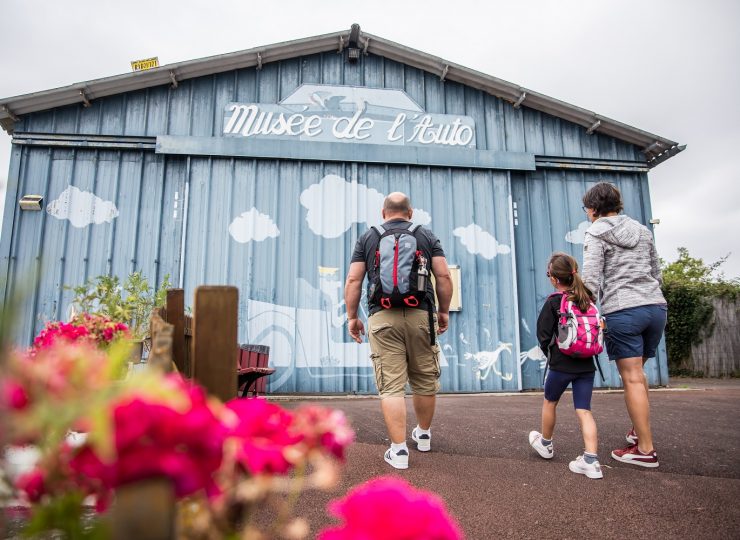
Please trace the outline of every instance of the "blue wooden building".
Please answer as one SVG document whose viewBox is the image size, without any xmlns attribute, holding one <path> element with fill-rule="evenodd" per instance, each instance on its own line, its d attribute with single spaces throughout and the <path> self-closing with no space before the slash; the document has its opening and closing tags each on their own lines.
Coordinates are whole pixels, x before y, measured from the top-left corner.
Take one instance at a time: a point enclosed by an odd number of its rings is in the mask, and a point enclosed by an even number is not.
<svg viewBox="0 0 740 540">
<path fill-rule="evenodd" d="M 444 392 L 509 391 L 541 387 L 544 362 L 534 335 L 537 312 L 550 290 L 544 267 L 552 250 L 568 251 L 580 259 L 586 222 L 580 196 L 599 179 L 617 183 L 625 197 L 625 212 L 648 225 L 651 220 L 648 170 L 684 149 L 675 142 L 513 84 L 354 29 L 161 67 L 0 100 L 0 125 L 14 137 L 0 250 L 3 298 L 26 286 L 16 338 L 27 345 L 47 320 L 66 318 L 72 294 L 63 288 L 101 274 L 125 275 L 139 269 L 153 282 L 167 275 L 186 290 L 187 299 L 198 284 L 233 284 L 240 289 L 240 341 L 271 346 L 272 393 L 371 393 L 374 388 L 368 345 L 350 342 L 341 292 L 354 242 L 368 226 L 379 222 L 383 197 L 394 190 L 410 194 L 416 221 L 430 227 L 441 240 L 459 282 L 458 311 L 451 313 L 449 330 L 441 339 Z M 667 383 L 665 347 L 647 367 L 651 384 Z M 41 195 L 40 212 L 21 208 L 18 202 L 26 195 Z M 619 386 L 617 371 L 609 365 L 601 385 Z"/>
</svg>

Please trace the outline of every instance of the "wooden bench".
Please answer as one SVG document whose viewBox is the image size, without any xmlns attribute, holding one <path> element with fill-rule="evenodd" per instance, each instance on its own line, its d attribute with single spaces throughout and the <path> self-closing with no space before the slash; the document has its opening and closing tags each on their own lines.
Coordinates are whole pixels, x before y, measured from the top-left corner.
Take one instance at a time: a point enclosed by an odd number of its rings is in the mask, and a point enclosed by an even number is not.
<svg viewBox="0 0 740 540">
<path fill-rule="evenodd" d="M 195 300 L 192 316 L 185 315 L 184 305 L 184 291 L 180 289 L 171 289 L 167 291 L 165 308 L 152 316 L 152 338 L 166 348 L 166 341 L 157 336 L 163 332 L 171 335 L 171 361 L 183 376 L 194 379 L 210 393 L 225 402 L 238 396 L 246 397 L 251 389 L 253 396 L 265 391 L 265 378 L 276 371 L 268 367 L 269 347 L 252 345 L 237 346 L 238 302 L 238 289 L 230 286 L 201 286 L 195 289 Z M 156 365 L 167 364 L 166 358 L 159 359 L 160 354 L 155 352 L 154 359 Z M 160 316 L 164 327 L 154 316 Z"/>
<path fill-rule="evenodd" d="M 239 348 L 238 369 L 237 367 L 238 386 L 241 397 L 247 397 L 251 389 L 254 397 L 260 393 L 264 394 L 266 390 L 266 377 L 274 373 L 276 369 L 268 367 L 269 357 L 269 346 L 260 345 L 242 344 Z"/>
</svg>

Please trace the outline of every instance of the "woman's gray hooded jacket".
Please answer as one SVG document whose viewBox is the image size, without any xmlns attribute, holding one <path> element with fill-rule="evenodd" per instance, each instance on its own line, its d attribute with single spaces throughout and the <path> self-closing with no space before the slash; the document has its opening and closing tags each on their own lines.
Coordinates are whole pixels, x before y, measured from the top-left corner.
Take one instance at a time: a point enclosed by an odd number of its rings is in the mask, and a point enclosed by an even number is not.
<svg viewBox="0 0 740 540">
<path fill-rule="evenodd" d="M 582 274 L 583 280 L 587 287 L 598 296 L 602 313 L 606 314 L 624 309 L 646 305 L 667 303 L 660 289 L 662 281 L 660 264 L 654 244 L 653 236 L 650 230 L 635 220 L 625 215 L 602 217 L 593 222 L 586 231 L 584 243 L 584 258 Z"/>
</svg>

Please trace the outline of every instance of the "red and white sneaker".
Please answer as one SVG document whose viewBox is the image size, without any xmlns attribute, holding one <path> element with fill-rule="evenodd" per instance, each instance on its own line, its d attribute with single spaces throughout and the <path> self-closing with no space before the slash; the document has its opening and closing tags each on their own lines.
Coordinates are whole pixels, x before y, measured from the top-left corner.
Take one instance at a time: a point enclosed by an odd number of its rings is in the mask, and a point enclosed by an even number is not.
<svg viewBox="0 0 740 540">
<path fill-rule="evenodd" d="M 654 450 L 648 453 L 644 453 L 640 451 L 637 445 L 631 445 L 625 448 L 612 451 L 611 456 L 614 459 L 626 463 L 649 468 L 657 468 L 659 464 L 656 451 Z"/>
<path fill-rule="evenodd" d="M 631 427 L 629 431 L 626 435 L 625 438 L 629 446 L 630 445 L 637 445 L 638 443 L 638 437 L 634 429 L 634 427 Z"/>
</svg>

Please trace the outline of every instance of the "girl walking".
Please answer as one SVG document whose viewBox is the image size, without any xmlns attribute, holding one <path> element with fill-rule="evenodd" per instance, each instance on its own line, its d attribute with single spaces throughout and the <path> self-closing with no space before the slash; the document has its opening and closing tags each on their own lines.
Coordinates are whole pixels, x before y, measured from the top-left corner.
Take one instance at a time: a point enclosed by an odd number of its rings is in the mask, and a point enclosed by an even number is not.
<svg viewBox="0 0 740 540">
<path fill-rule="evenodd" d="M 544 386 L 544 399 L 542 408 L 541 431 L 530 431 L 529 442 L 542 458 L 550 459 L 554 456 L 553 437 L 556 420 L 556 408 L 561 397 L 569 384 L 572 384 L 573 402 L 583 437 L 585 449 L 584 453 L 569 463 L 569 468 L 573 473 L 581 474 L 593 479 L 604 478 L 597 456 L 597 428 L 590 409 L 595 373 L 593 358 L 582 358 L 566 355 L 560 348 L 556 342 L 563 295 L 585 314 L 591 307 L 594 298 L 579 276 L 577 262 L 572 256 L 560 252 L 552 253 L 548 266 L 547 275 L 557 292 L 549 297 L 544 304 L 538 318 L 537 327 L 537 336 L 541 348 L 548 357 L 549 370 Z"/>
</svg>

